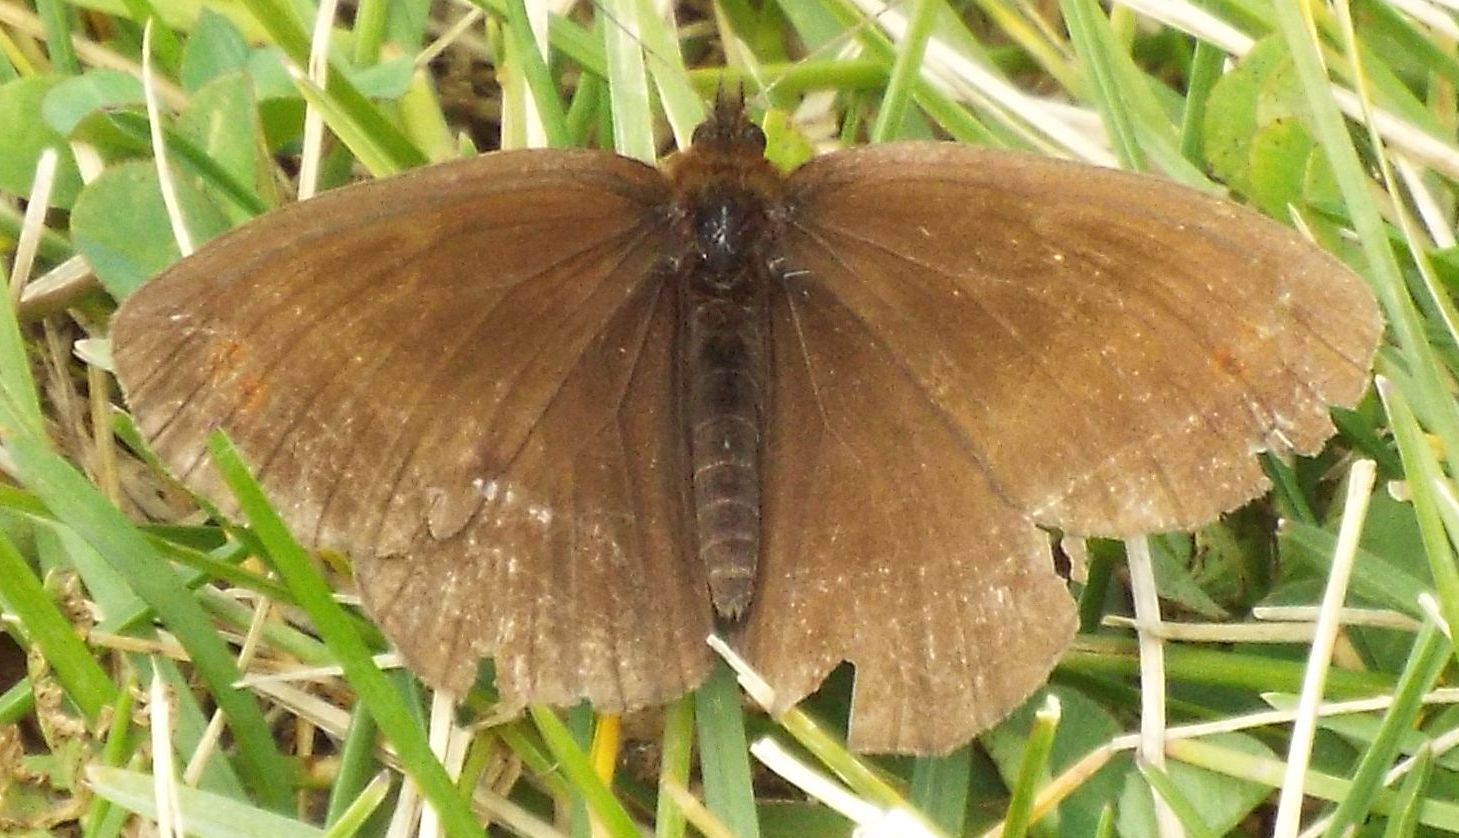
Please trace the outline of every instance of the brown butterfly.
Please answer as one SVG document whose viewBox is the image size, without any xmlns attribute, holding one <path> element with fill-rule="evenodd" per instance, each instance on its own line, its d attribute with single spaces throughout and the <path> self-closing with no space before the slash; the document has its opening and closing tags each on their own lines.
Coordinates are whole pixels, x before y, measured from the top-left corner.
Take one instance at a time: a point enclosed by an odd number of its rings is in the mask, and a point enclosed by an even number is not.
<svg viewBox="0 0 1459 838">
<path fill-rule="evenodd" d="M 1375 302 L 1361 280 L 1292 232 L 1247 210 L 1161 180 L 1020 154 L 939 143 L 898 143 L 825 154 L 785 177 L 763 160 L 764 137 L 735 103 L 720 102 L 689 148 L 657 169 L 604 151 L 499 152 L 342 189 L 272 213 L 212 242 L 129 297 L 112 327 L 116 369 L 145 439 L 191 488 L 223 497 L 204 444 L 216 428 L 230 433 L 301 540 L 352 553 L 366 608 L 426 683 L 461 694 L 490 655 L 506 707 L 586 701 L 607 712 L 661 703 L 697 686 L 710 666 L 704 639 L 720 619 L 787 706 L 807 695 L 842 660 L 856 665 L 850 744 L 863 751 L 946 752 L 1002 718 L 1044 681 L 1074 633 L 1075 613 L 1040 527 L 1111 538 L 1194 527 L 1256 495 L 1265 486 L 1256 451 L 1314 452 L 1332 432 L 1327 407 L 1359 399 L 1381 330 Z"/>
</svg>

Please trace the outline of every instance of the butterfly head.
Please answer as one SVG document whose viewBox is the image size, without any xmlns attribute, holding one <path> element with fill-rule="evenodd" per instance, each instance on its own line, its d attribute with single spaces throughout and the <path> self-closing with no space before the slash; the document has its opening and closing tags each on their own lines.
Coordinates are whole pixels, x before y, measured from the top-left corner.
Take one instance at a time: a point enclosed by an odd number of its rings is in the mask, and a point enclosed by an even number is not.
<svg viewBox="0 0 1459 838">
<path fill-rule="evenodd" d="M 711 114 L 694 132 L 692 139 L 693 148 L 700 152 L 759 157 L 763 156 L 766 146 L 766 138 L 762 129 L 748 118 L 744 108 L 743 92 L 736 94 L 722 93 L 717 97 Z"/>
</svg>

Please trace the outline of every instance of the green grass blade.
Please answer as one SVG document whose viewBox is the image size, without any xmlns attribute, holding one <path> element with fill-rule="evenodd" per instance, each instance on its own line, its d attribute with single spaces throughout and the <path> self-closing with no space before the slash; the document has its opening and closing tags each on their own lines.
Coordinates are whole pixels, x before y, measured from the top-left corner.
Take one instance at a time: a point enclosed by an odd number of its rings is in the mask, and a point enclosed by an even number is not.
<svg viewBox="0 0 1459 838">
<path fill-rule="evenodd" d="M 1414 758 L 1413 767 L 1405 778 L 1394 799 L 1393 813 L 1390 817 L 1382 838 L 1409 838 L 1417 834 L 1419 803 L 1432 775 L 1434 765 L 1433 750 L 1426 745 Z"/>
<path fill-rule="evenodd" d="M 742 838 L 756 838 L 759 832 L 749 755 L 739 692 L 734 675 L 723 662 L 716 662 L 715 670 L 695 694 L 696 707 L 695 716 L 699 737 L 700 766 L 706 804 L 712 813 L 736 835 Z"/>
<path fill-rule="evenodd" d="M 35 383 L 31 373 L 31 366 L 9 291 L 9 275 L 0 269 L 0 274 L 5 280 L 0 298 L 0 442 L 24 435 L 35 440 L 44 438 L 45 424 Z"/>
<path fill-rule="evenodd" d="M 352 60 L 356 67 L 369 67 L 378 61 L 384 37 L 389 8 L 388 0 L 360 0 L 356 8 L 353 34 L 355 38 Z"/>
<path fill-rule="evenodd" d="M 38 648 L 60 684 L 91 726 L 98 722 L 104 709 L 117 700 L 117 689 L 70 623 L 61 613 L 10 538 L 0 531 L 0 579 L 4 580 L 0 595 L 9 611 L 16 616 L 30 641 Z"/>
<path fill-rule="evenodd" d="M 608 90 L 613 123 L 613 148 L 620 154 L 650 163 L 655 161 L 657 156 L 652 127 L 653 120 L 642 43 L 637 34 L 640 30 L 640 4 L 634 0 L 604 0 L 603 7 L 609 18 L 602 27 L 607 67 Z"/>
<path fill-rule="evenodd" d="M 269 726 L 254 698 L 233 686 L 241 677 L 231 653 L 201 607 L 173 573 L 167 572 L 149 543 L 78 471 L 38 442 L 18 438 L 7 443 L 23 481 L 58 517 L 88 541 L 127 581 L 185 647 L 200 678 L 226 716 L 237 743 L 237 762 L 246 781 L 270 808 L 284 812 L 293 808 L 291 766 L 277 750 Z"/>
<path fill-rule="evenodd" d="M 1198 41 L 1195 47 L 1180 128 L 1179 148 L 1183 157 L 1195 165 L 1202 166 L 1204 159 L 1203 138 L 1207 103 L 1226 57 L 1222 51 L 1205 41 Z"/>
<path fill-rule="evenodd" d="M 512 56 L 514 65 L 525 80 L 549 147 L 565 147 L 569 138 L 563 105 L 545 59 L 539 51 L 530 24 L 524 0 L 505 0 L 507 36 L 513 40 Z"/>
<path fill-rule="evenodd" d="M 933 823 L 949 835 L 964 835 L 972 769 L 973 745 L 970 743 L 943 757 L 925 757 L 917 759 L 914 766 L 908 800 Z"/>
<path fill-rule="evenodd" d="M 1402 736 L 1413 728 L 1423 709 L 1423 696 L 1431 689 L 1451 658 L 1452 653 L 1439 630 L 1431 623 L 1426 623 L 1415 640 L 1407 663 L 1401 676 L 1390 707 L 1385 715 L 1377 737 L 1362 756 L 1353 775 L 1351 789 L 1338 806 L 1325 833 L 1330 838 L 1346 835 L 1349 828 L 1358 826 L 1374 805 L 1384 785 L 1385 776 L 1399 752 Z"/>
<path fill-rule="evenodd" d="M 594 815 L 596 824 L 614 838 L 638 838 L 638 829 L 626 811 L 594 771 L 586 754 L 574 738 L 572 733 L 550 708 L 536 705 L 529 708 L 529 714 L 557 762 L 558 769 L 563 773 Z"/>
<path fill-rule="evenodd" d="M 691 771 L 695 724 L 693 696 L 685 696 L 669 705 L 665 712 L 663 744 L 661 756 L 659 793 L 656 816 L 656 837 L 661 838 L 682 838 L 686 833 L 686 817 L 674 797 L 665 791 L 665 785 L 676 784 L 682 788 L 687 788 Z"/>
<path fill-rule="evenodd" d="M 227 797 L 179 785 L 177 792 L 181 811 L 188 834 L 206 838 L 255 838 L 260 835 L 275 838 L 322 838 L 322 831 L 292 818 L 246 805 Z M 87 771 L 88 783 L 96 793 L 118 805 L 154 820 L 158 815 L 152 775 L 118 768 L 95 766 Z"/>
<path fill-rule="evenodd" d="M 209 448 L 218 469 L 265 548 L 271 561 L 336 658 L 365 708 L 370 712 L 400 756 L 402 764 L 436 810 L 449 833 L 456 836 L 478 836 L 481 831 L 470 810 L 432 752 L 424 734 L 400 693 L 393 688 L 372 660 L 371 655 L 344 609 L 334 600 L 332 592 L 314 568 L 308 555 L 297 543 L 265 498 L 234 448 L 220 435 L 210 441 Z"/>
<path fill-rule="evenodd" d="M 910 110 L 914 91 L 921 74 L 926 47 L 941 5 L 937 0 L 914 0 L 910 7 L 910 14 L 906 30 L 900 41 L 885 93 L 869 136 L 871 143 L 888 142 L 899 134 Z"/>
<path fill-rule="evenodd" d="M 55 70 L 74 76 L 80 72 L 81 66 L 72 43 L 71 17 L 70 5 L 59 0 L 38 0 L 36 6 L 43 28 L 48 56 Z"/>
<path fill-rule="evenodd" d="M 1028 833 L 1032 823 L 1033 805 L 1038 790 L 1046 778 L 1050 756 L 1061 715 L 1058 699 L 1051 694 L 1035 715 L 1011 793 L 1002 828 L 1003 838 L 1021 838 Z"/>
<path fill-rule="evenodd" d="M 1090 0 L 1061 0 L 1061 6 L 1070 29 L 1071 40 L 1083 60 L 1096 94 L 1095 98 L 1115 152 L 1124 168 L 1142 172 L 1147 168 L 1144 154 L 1137 136 L 1133 120 L 1127 108 L 1119 71 L 1114 66 L 1108 45 L 1101 37 L 1101 24 L 1108 27 L 1099 6 Z"/>
<path fill-rule="evenodd" d="M 330 790 L 325 823 L 331 826 L 345 817 L 347 811 L 354 806 L 354 802 L 373 782 L 381 767 L 374 755 L 374 747 L 379 728 L 370 712 L 361 707 L 352 712 L 350 724 L 339 751 L 339 769 Z"/>
<path fill-rule="evenodd" d="M 1456 565 L 1452 539 L 1459 534 L 1459 528 L 1445 530 L 1444 508 L 1435 496 L 1439 482 L 1447 479 L 1402 390 L 1379 379 L 1378 390 L 1383 399 L 1400 452 L 1405 464 L 1412 502 L 1430 567 L 1439 596 L 1439 606 L 1445 621 L 1451 626 L 1459 625 L 1459 569 Z"/>
<path fill-rule="evenodd" d="M 692 85 L 680 50 L 676 32 L 656 13 L 651 0 L 637 0 L 636 5 L 644 51 L 653 82 L 660 102 L 680 148 L 688 147 L 694 129 L 702 122 L 705 116 L 704 100 Z"/>
<path fill-rule="evenodd" d="M 1148 764 L 1141 764 L 1137 767 L 1153 789 L 1169 806 L 1179 820 L 1188 838 L 1218 838 L 1215 834 L 1206 827 L 1194 805 L 1181 791 L 1167 773 Z"/>
<path fill-rule="evenodd" d="M 385 799 L 390 789 L 390 782 L 386 774 L 377 774 L 358 794 L 352 796 L 348 805 L 324 832 L 324 838 L 347 838 L 356 834 Z"/>
<path fill-rule="evenodd" d="M 129 757 L 135 746 L 135 742 L 145 737 L 145 733 L 136 728 L 131 714 L 134 706 L 135 679 L 130 677 L 119 691 L 113 706 L 112 727 L 108 732 L 100 757 L 94 764 L 100 767 L 120 767 Z M 110 801 L 97 795 L 89 804 L 87 812 L 82 818 L 83 833 L 89 838 L 98 838 L 120 834 L 120 824 L 126 813 L 113 807 Z"/>
<path fill-rule="evenodd" d="M 1263 784 L 1275 789 L 1282 783 L 1286 763 L 1277 759 L 1261 757 L 1194 739 L 1173 741 L 1167 744 L 1168 755 L 1172 758 L 1221 774 Z M 1459 833 L 1459 805 L 1449 800 L 1423 796 L 1415 806 L 1420 824 Z M 1310 797 L 1339 803 L 1351 791 L 1351 784 L 1346 779 L 1310 769 L 1305 776 L 1304 789 Z M 1397 813 L 1394 792 L 1386 791 L 1379 796 L 1374 809 L 1381 814 Z"/>
<path fill-rule="evenodd" d="M 358 114 L 343 105 L 329 88 L 321 88 L 304 76 L 296 76 L 293 80 L 298 93 L 319 111 L 324 121 L 369 172 L 377 178 L 389 176 L 403 171 L 402 164 L 387 145 L 379 142 L 379 136 L 357 119 Z"/>
<path fill-rule="evenodd" d="M 400 131 L 332 64 L 328 70 L 325 89 L 348 121 L 370 136 L 371 142 L 379 147 L 391 170 L 401 171 L 423 165 L 427 160 L 424 154 Z M 307 66 L 311 48 L 308 35 L 290 7 L 277 0 L 243 0 L 243 4 L 265 28 L 271 37 L 295 65 L 302 68 Z"/>
</svg>

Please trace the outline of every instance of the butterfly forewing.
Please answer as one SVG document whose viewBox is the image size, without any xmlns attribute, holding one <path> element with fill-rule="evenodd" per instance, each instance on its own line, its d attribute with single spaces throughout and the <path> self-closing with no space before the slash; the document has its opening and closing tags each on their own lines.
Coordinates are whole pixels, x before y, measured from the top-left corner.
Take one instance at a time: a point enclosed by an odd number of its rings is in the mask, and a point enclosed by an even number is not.
<svg viewBox="0 0 1459 838">
<path fill-rule="evenodd" d="M 230 433 L 295 532 L 308 543 L 349 550 L 360 563 L 366 599 L 419 672 L 435 686 L 465 687 L 483 649 L 502 649 L 507 670 L 536 673 L 505 688 L 533 701 L 538 682 L 545 694 L 587 696 L 611 706 L 659 700 L 694 683 L 702 669 L 708 614 L 690 567 L 670 571 L 658 564 L 683 555 L 682 485 L 665 478 L 679 436 L 660 427 L 671 413 L 671 387 L 642 381 L 646 372 L 667 379 L 667 310 L 661 299 L 665 182 L 653 168 L 606 153 L 554 151 L 491 155 L 337 191 L 265 217 L 218 241 L 137 291 L 119 312 L 112 328 L 117 371 L 139 426 L 158 455 L 191 486 L 213 497 L 225 497 L 204 455 L 207 437 L 218 427 Z M 652 632 L 634 628 L 631 605 L 665 618 Z M 610 652 L 609 673 L 570 663 Z M 565 585 L 550 601 L 523 592 L 540 585 Z M 473 635 L 440 606 L 443 598 L 461 609 Z"/>
<path fill-rule="evenodd" d="M 590 338 L 660 257 L 644 212 L 660 198 L 661 180 L 652 169 L 607 154 L 522 152 L 422 170 L 391 181 L 342 189 L 262 218 L 208 247 L 137 291 L 120 311 L 113 332 L 118 374 L 143 432 L 162 459 L 197 487 L 218 489 L 203 454 L 206 437 L 217 426 L 229 430 L 302 539 L 363 552 L 397 550 L 414 538 L 428 507 L 470 496 L 471 481 L 508 461 Z"/>
<path fill-rule="evenodd" d="M 1160 180 L 1033 157 L 943 144 L 899 144 L 820 157 L 792 175 L 789 186 L 790 224 L 783 247 L 785 270 L 831 289 L 982 463 L 992 485 L 1017 509 L 1037 522 L 1084 534 L 1118 537 L 1197 526 L 1255 495 L 1266 484 L 1253 454 L 1262 450 L 1314 451 L 1331 432 L 1328 404 L 1351 405 L 1362 392 L 1380 329 L 1375 302 L 1356 276 L 1293 233 L 1248 211 Z"/>
</svg>

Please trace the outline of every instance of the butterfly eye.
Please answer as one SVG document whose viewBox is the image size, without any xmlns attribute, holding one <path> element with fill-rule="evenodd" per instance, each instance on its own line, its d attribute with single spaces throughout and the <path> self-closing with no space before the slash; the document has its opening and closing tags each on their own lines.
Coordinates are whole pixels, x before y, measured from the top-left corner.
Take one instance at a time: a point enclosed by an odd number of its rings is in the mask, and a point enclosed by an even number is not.
<svg viewBox="0 0 1459 838">
<path fill-rule="evenodd" d="M 739 138 L 742 143 L 755 149 L 756 153 L 763 153 L 766 147 L 767 139 L 762 129 L 754 123 L 747 120 L 743 124 Z"/>
<path fill-rule="evenodd" d="M 701 145 L 709 142 L 715 130 L 715 126 L 710 122 L 705 122 L 697 126 L 693 132 L 691 141 L 693 145 Z"/>
</svg>

